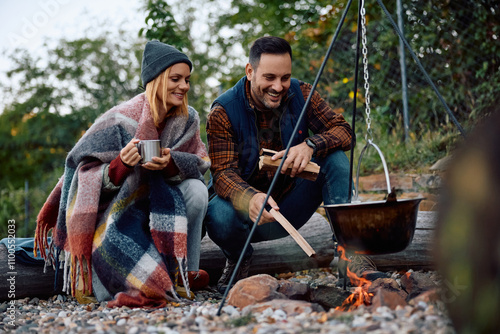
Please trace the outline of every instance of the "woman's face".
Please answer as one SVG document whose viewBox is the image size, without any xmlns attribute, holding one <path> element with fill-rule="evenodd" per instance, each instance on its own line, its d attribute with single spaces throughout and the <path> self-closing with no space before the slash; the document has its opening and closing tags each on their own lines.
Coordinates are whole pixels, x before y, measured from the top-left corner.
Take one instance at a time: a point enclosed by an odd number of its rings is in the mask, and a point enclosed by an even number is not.
<svg viewBox="0 0 500 334">
<path fill-rule="evenodd" d="M 169 109 L 175 107 L 181 106 L 185 96 L 188 92 L 190 88 L 190 69 L 188 65 L 184 63 L 177 63 L 170 68 L 170 72 L 168 77 L 166 91 L 163 95 L 163 82 L 160 82 L 157 92 L 158 98 L 162 99 L 165 95 L 167 105 Z"/>
</svg>

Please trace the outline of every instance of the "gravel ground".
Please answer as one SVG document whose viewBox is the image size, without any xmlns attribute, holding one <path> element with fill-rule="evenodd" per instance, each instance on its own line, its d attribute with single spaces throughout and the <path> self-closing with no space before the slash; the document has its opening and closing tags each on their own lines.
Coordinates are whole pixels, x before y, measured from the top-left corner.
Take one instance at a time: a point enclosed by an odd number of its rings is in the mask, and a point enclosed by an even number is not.
<svg viewBox="0 0 500 334">
<path fill-rule="evenodd" d="M 8 301 L 0 305 L 0 333 L 168 333 L 252 333 L 256 334 L 313 333 L 430 333 L 434 334 L 455 333 L 451 322 L 447 315 L 445 304 L 439 301 L 431 303 L 420 302 L 391 310 L 387 307 L 370 308 L 362 306 L 353 311 L 348 312 L 336 311 L 332 309 L 326 312 L 315 312 L 307 308 L 301 314 L 287 314 L 283 310 L 268 308 L 261 312 L 249 313 L 247 309 L 239 310 L 225 303 L 220 316 L 216 315 L 223 297 L 213 289 L 209 288 L 196 293 L 196 300 L 170 304 L 166 307 L 158 309 L 118 308 L 107 308 L 105 303 L 79 304 L 74 298 L 58 295 L 46 300 L 35 298 L 27 298 L 13 301 L 15 312 Z M 317 269 L 285 275 L 290 280 L 308 284 L 312 287 L 320 285 L 334 285 L 337 281 L 336 276 L 326 269 Z M 426 272 L 431 278 L 436 279 L 436 272 Z M 398 281 L 400 273 L 392 273 L 392 277 Z"/>
</svg>

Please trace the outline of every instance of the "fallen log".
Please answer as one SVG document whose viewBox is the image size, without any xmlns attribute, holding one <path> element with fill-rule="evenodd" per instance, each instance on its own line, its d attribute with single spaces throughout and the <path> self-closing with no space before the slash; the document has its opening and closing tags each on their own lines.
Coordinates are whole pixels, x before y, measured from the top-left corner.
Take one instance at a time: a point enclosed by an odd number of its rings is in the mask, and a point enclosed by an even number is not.
<svg viewBox="0 0 500 334">
<path fill-rule="evenodd" d="M 334 253 L 331 228 L 327 220 L 322 215 L 315 213 L 307 223 L 298 231 L 316 252 L 315 256 L 308 257 L 291 236 L 275 240 L 261 242 L 252 244 L 254 251 L 250 271 L 251 275 L 263 273 L 272 274 L 297 271 L 315 268 L 328 267 L 334 258 Z M 411 269 L 418 270 L 427 270 L 434 269 L 434 258 L 432 254 L 434 227 L 437 217 L 435 212 L 423 212 L 418 212 L 417 224 L 412 243 L 403 252 L 382 255 L 370 256 L 381 271 L 404 270 Z M 208 271 L 212 280 L 218 278 L 225 263 L 225 258 L 219 248 L 206 236 L 202 241 L 200 267 Z"/>
<path fill-rule="evenodd" d="M 403 251 L 396 253 L 380 255 L 376 255 L 371 257 L 377 266 L 378 269 L 382 271 L 407 270 L 411 269 L 416 270 L 435 270 L 435 252 L 433 251 L 435 244 L 434 237 L 435 227 L 437 219 L 437 212 L 431 211 L 419 211 L 414 236 L 412 241 L 408 247 Z"/>
<path fill-rule="evenodd" d="M 291 272 L 315 268 L 328 267 L 334 258 L 334 253 L 331 228 L 327 220 L 322 215 L 315 213 L 307 223 L 298 231 L 317 253 L 309 258 L 291 236 L 275 240 L 262 242 L 253 244 L 254 254 L 250 271 L 251 275 L 263 273 L 271 274 Z M 372 258 L 380 270 L 385 271 L 414 269 L 413 270 L 423 269 L 428 270 L 434 269 L 434 258 L 432 252 L 434 229 L 436 218 L 436 212 L 418 212 L 417 226 L 412 243 L 402 252 L 391 254 L 372 256 Z M 54 288 L 55 273 L 52 269 L 48 268 L 46 273 L 43 272 L 43 265 L 26 265 L 16 262 L 15 271 L 15 298 L 35 297 L 49 297 L 61 292 Z M 212 284 L 216 282 L 225 264 L 225 258 L 221 250 L 206 235 L 201 242 L 201 253 L 200 268 L 207 270 L 210 275 Z M 9 279 L 11 275 L 8 266 L 6 246 L 0 244 L 0 301 L 7 300 L 10 289 Z M 60 276 L 58 286 L 62 286 Z"/>
</svg>

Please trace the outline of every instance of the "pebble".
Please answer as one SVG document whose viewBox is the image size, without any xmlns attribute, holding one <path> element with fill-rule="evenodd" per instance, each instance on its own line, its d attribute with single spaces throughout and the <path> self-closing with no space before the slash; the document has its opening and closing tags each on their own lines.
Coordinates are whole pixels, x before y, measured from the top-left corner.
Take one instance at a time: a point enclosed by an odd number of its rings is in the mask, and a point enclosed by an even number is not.
<svg viewBox="0 0 500 334">
<path fill-rule="evenodd" d="M 122 319 L 124 318 L 121 319 L 116 322 L 117 327 L 118 326 L 122 326 L 126 325 L 126 321 L 127 323 L 126 319 Z"/>
<path fill-rule="evenodd" d="M 226 303 L 218 316 L 222 295 L 212 289 L 196 292 L 196 299 L 168 305 L 159 309 L 147 309 L 123 307 L 110 309 L 103 303 L 81 305 L 72 296 L 58 295 L 48 299 L 28 298 L 16 300 L 16 313 L 13 327 L 10 319 L 5 312 L 0 318 L 0 333 L 59 333 L 63 334 L 82 333 L 138 334 L 143 333 L 164 333 L 169 334 L 192 333 L 218 333 L 241 334 L 248 333 L 265 334 L 314 333 L 360 333 L 369 332 L 389 334 L 408 333 L 454 334 L 455 332 L 446 311 L 445 304 L 439 301 L 426 303 L 421 301 L 413 305 L 399 306 L 394 310 L 384 306 L 374 309 L 368 306 L 360 306 L 356 310 L 348 312 L 337 311 L 333 309 L 323 312 L 314 312 L 310 310 L 304 313 L 291 315 L 280 309 L 267 308 L 260 312 L 251 312 L 238 309 Z M 335 285 L 337 278 L 329 270 L 316 269 L 296 273 L 289 280 L 310 284 L 310 286 L 325 285 Z M 6 311 L 8 303 L 0 303 L 0 310 Z M 429 278 L 438 279 L 435 272 L 428 272 Z M 400 274 L 396 272 L 390 276 L 396 280 L 400 279 Z"/>
</svg>

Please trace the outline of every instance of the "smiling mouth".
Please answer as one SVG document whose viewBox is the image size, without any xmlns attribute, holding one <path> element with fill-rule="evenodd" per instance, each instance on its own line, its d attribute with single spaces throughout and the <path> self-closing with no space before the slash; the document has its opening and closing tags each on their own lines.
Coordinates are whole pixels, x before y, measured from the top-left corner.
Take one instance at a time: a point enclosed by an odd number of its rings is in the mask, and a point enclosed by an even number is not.
<svg viewBox="0 0 500 334">
<path fill-rule="evenodd" d="M 280 96 L 280 94 L 276 93 L 272 93 L 268 91 L 267 93 L 269 93 L 267 94 L 274 98 L 276 98 Z"/>
<path fill-rule="evenodd" d="M 184 95 L 183 94 L 173 93 L 173 95 L 179 99 L 182 99 Z"/>
</svg>

